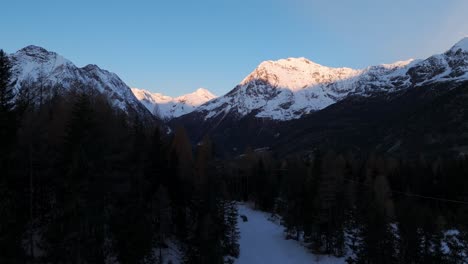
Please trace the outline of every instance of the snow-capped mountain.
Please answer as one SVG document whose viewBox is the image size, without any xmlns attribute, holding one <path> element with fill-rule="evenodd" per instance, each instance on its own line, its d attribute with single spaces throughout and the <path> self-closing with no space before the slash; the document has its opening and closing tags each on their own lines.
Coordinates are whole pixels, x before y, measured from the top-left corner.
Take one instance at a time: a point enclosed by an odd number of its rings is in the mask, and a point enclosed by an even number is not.
<svg viewBox="0 0 468 264">
<path fill-rule="evenodd" d="M 162 119 L 167 120 L 184 115 L 191 112 L 199 106 L 217 97 L 206 89 L 202 88 L 197 89 L 195 92 L 177 97 L 173 98 L 159 93 L 152 93 L 146 90 L 136 88 L 132 88 L 132 91 L 137 98 L 143 105 L 155 115 Z"/>
<path fill-rule="evenodd" d="M 226 95 L 210 101 L 196 109 L 193 114 L 201 115 L 206 120 L 216 117 L 222 117 L 230 114 L 239 118 L 253 113 L 256 117 L 277 120 L 288 120 L 297 119 L 312 112 L 322 109 L 351 95 L 368 96 L 376 92 L 391 92 L 436 82 L 468 80 L 468 38 L 464 38 L 444 54 L 432 56 L 425 60 L 411 60 L 373 66 L 359 70 L 347 68 L 332 68 L 320 65 L 304 58 L 292 58 L 275 61 L 267 61 L 262 63 L 238 85 Z"/>
<path fill-rule="evenodd" d="M 343 149 L 372 150 L 407 153 L 412 155 L 419 150 L 450 153 L 454 151 L 466 153 L 467 135 L 463 132 L 467 125 L 466 106 L 468 79 L 468 38 L 462 40 L 442 54 L 432 56 L 424 60 L 412 60 L 374 66 L 359 70 L 344 68 L 335 69 L 319 65 L 303 58 L 264 62 L 230 92 L 201 106 L 191 113 L 174 119 L 169 123 L 173 126 L 183 125 L 195 144 L 208 135 L 217 147 L 217 152 L 229 157 L 241 154 L 247 147 L 256 148 L 269 148 L 284 154 L 290 154 L 299 151 L 308 151 L 317 147 Z"/>
<path fill-rule="evenodd" d="M 151 114 L 146 109 L 137 99 L 133 94 L 130 88 L 114 73 L 102 69 L 95 65 L 91 64 L 81 68 L 77 67 L 70 61 L 58 54 L 36 46 L 28 46 L 10 55 L 10 58 L 13 65 L 13 79 L 16 80 L 16 90 L 20 89 L 23 82 L 28 81 L 36 81 L 40 79 L 50 85 L 60 84 L 63 88 L 68 89 L 75 83 L 79 82 L 95 89 L 100 93 L 105 94 L 113 105 L 127 112 L 135 112 L 139 115 L 145 118 L 151 118 Z"/>
</svg>

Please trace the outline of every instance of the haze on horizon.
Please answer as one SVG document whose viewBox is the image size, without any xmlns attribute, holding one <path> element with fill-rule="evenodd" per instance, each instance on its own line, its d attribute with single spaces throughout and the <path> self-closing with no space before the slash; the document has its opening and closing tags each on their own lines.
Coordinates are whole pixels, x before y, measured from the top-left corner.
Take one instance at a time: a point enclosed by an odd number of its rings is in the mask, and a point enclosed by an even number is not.
<svg viewBox="0 0 468 264">
<path fill-rule="evenodd" d="M 444 51 L 468 34 L 468 2 L 463 0 L 411 2 L 401 0 L 381 2 L 364 0 L 343 3 L 337 0 L 291 0 L 216 1 L 212 0 L 192 2 L 188 1 L 169 2 L 139 1 L 85 1 L 73 2 L 47 0 L 43 1 L 12 1 L 2 4 L 3 11 L 0 20 L 0 29 L 3 34 L 0 47 L 10 53 L 30 44 L 34 44 L 59 53 L 80 66 L 92 63 L 116 73 L 129 85 L 172 96 L 189 93 L 202 86 L 221 96 L 234 87 L 262 61 L 293 57 L 304 57 L 326 66 L 359 68 L 413 58 L 424 58 Z"/>
</svg>

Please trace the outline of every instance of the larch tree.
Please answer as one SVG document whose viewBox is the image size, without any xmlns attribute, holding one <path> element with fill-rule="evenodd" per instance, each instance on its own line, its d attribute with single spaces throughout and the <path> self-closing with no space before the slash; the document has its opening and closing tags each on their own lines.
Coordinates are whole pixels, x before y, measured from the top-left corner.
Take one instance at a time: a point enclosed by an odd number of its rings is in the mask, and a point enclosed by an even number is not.
<svg viewBox="0 0 468 264">
<path fill-rule="evenodd" d="M 15 133 L 16 121 L 14 118 L 14 96 L 12 78 L 12 72 L 11 74 L 12 67 L 9 59 L 6 53 L 2 50 L 0 50 L 0 169 L 6 169 L 5 167 L 7 164 L 7 158 L 10 153 L 11 148 L 14 141 Z"/>
<path fill-rule="evenodd" d="M 7 54 L 2 50 L 0 50 L 0 197 L 0 227 L 0 247 L 4 254 L 0 254 L 0 262 L 21 262 L 20 258 L 24 256 L 21 241 L 22 237 L 23 220 L 21 215 L 21 211 L 16 209 L 20 201 L 23 201 L 21 191 L 17 188 L 19 184 L 19 180 L 14 174 L 14 163 L 16 162 L 13 156 L 16 142 L 17 122 L 15 114 L 14 95 L 14 87 L 15 83 L 12 80 L 12 66 Z"/>
</svg>

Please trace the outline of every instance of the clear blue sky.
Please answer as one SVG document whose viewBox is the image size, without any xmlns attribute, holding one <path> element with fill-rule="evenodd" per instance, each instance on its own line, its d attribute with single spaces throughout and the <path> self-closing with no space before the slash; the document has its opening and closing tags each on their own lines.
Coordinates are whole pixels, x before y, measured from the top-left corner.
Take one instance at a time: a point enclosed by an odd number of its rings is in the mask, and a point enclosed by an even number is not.
<svg viewBox="0 0 468 264">
<path fill-rule="evenodd" d="M 0 47 L 11 53 L 31 43 L 59 53 L 79 66 L 93 63 L 116 73 L 132 87 L 138 87 L 174 96 L 193 91 L 199 87 L 206 87 L 218 95 L 224 94 L 238 83 L 262 61 L 290 57 L 306 57 L 318 63 L 329 66 L 345 66 L 357 68 L 411 58 L 424 58 L 432 54 L 443 52 L 460 39 L 468 34 L 468 0 L 430 0 L 420 1 L 398 0 L 243 0 L 153 1 L 57 0 L 16 0 L 0 2 Z"/>
</svg>

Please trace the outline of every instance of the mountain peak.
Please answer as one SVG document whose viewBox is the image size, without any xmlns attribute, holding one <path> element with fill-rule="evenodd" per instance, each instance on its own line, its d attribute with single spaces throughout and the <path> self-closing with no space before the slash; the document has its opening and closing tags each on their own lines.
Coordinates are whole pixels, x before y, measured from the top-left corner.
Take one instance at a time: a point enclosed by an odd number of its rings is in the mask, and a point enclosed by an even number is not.
<svg viewBox="0 0 468 264">
<path fill-rule="evenodd" d="M 204 88 L 198 88 L 197 90 L 191 93 L 174 98 L 174 101 L 181 102 L 193 106 L 198 106 L 205 103 L 210 100 L 211 100 L 217 97 L 208 90 Z"/>
<path fill-rule="evenodd" d="M 198 92 L 210 92 L 206 89 L 204 88 L 199 88 L 195 91 Z"/>
<path fill-rule="evenodd" d="M 180 96 L 173 98 L 169 96 L 166 96 L 160 93 L 153 93 L 149 91 L 142 89 L 132 88 L 132 91 L 137 98 L 149 110 L 163 119 L 167 120 L 176 117 L 192 112 L 195 108 L 217 97 L 208 90 L 204 88 L 200 88 L 195 91 L 191 93 Z M 155 113 L 154 109 L 158 109 Z"/>
<path fill-rule="evenodd" d="M 83 69 L 87 71 L 100 70 L 102 69 L 98 66 L 94 64 L 89 64 L 85 66 L 81 69 Z"/>
<path fill-rule="evenodd" d="M 117 75 L 104 70 L 94 71 L 90 71 L 90 69 L 100 69 L 95 65 L 87 65 L 86 67 L 80 68 L 59 54 L 34 45 L 30 45 L 19 50 L 15 53 L 9 55 L 12 62 L 12 78 L 16 80 L 16 91 L 20 91 L 23 81 L 36 81 L 40 78 L 44 78 L 46 83 L 52 85 L 59 84 L 64 90 L 73 89 L 74 85 L 78 82 L 90 87 L 97 92 L 107 96 L 112 105 L 128 113 L 135 112 L 141 114 L 143 118 L 149 120 L 153 118 L 134 96 L 130 89 Z M 47 96 L 52 95 L 47 91 L 41 91 Z"/>
<path fill-rule="evenodd" d="M 193 94 L 201 96 L 210 97 L 212 99 L 216 97 L 216 95 L 215 95 L 208 90 L 209 89 L 203 88 L 198 88 L 195 92 L 191 93 Z"/>
<path fill-rule="evenodd" d="M 468 37 L 465 37 L 462 39 L 453 46 L 450 50 L 455 52 L 461 49 L 462 51 L 467 52 L 468 52 Z"/>
<path fill-rule="evenodd" d="M 265 61 L 261 63 L 260 64 L 257 68 L 258 69 L 264 69 L 268 70 L 268 69 L 281 67 L 282 68 L 294 68 L 315 67 L 325 67 L 323 66 L 303 57 L 298 58 L 290 57 L 291 58 L 282 59 L 274 61 L 272 60 Z"/>
<path fill-rule="evenodd" d="M 10 55 L 16 60 L 15 64 L 21 64 L 23 68 L 24 66 L 30 70 L 23 71 L 24 74 L 29 75 L 34 75 L 33 69 L 40 69 L 40 71 L 52 71 L 58 68 L 63 65 L 69 65 L 74 67 L 73 63 L 57 53 L 53 52 L 41 47 L 33 45 L 29 45 L 19 50 L 15 53 Z"/>
<path fill-rule="evenodd" d="M 361 71 L 348 68 L 333 68 L 320 65 L 305 58 L 301 57 L 302 58 L 292 58 L 282 59 L 275 61 L 264 61 L 250 74 L 239 84 L 242 85 L 247 85 L 250 83 L 260 81 L 271 86 L 288 89 L 292 91 L 296 91 L 319 84 L 323 84 L 352 77 L 359 73 Z"/>
<path fill-rule="evenodd" d="M 42 53 L 43 54 L 48 54 L 52 52 L 50 52 L 44 48 L 38 46 L 32 45 L 30 45 L 23 48 L 18 51 L 19 53 L 34 54 Z"/>
<path fill-rule="evenodd" d="M 30 45 L 18 50 L 16 54 L 21 57 L 29 57 L 33 58 L 38 61 L 43 62 L 50 60 L 51 58 L 55 58 L 62 57 L 57 54 L 58 53 L 48 51 L 44 48 L 38 46 L 32 45 Z"/>
</svg>

